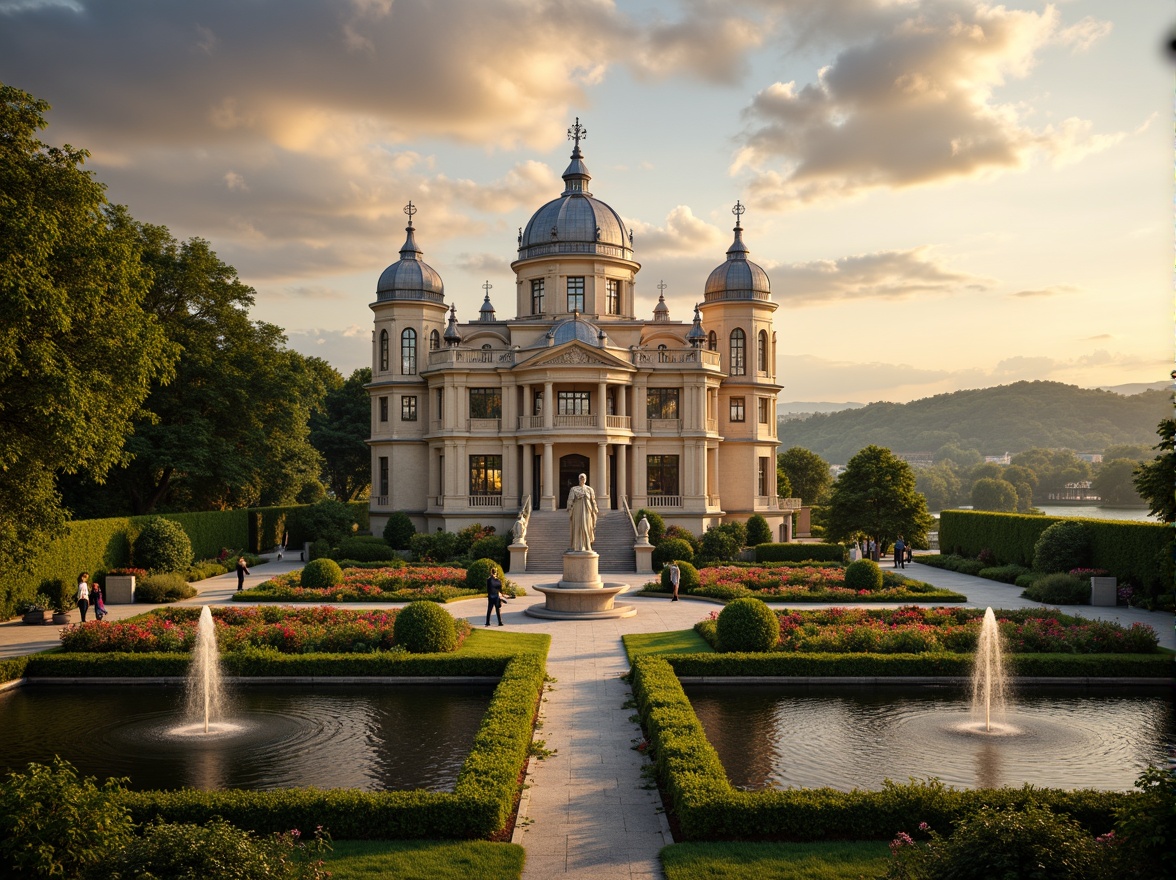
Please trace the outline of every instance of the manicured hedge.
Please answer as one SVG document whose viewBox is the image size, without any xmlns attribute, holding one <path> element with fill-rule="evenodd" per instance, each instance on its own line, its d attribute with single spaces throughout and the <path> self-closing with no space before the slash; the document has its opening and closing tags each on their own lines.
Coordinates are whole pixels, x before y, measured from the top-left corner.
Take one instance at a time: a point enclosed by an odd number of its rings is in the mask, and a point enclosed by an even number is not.
<svg viewBox="0 0 1176 880">
<path fill-rule="evenodd" d="M 1133 583 L 1151 594 L 1171 588 L 1172 572 L 1171 552 L 1174 533 L 1171 526 L 1159 523 L 1088 519 L 1078 519 L 1088 528 L 1091 541 L 1091 567 L 1105 569 L 1122 581 Z M 1032 567 L 1034 545 L 1042 532 L 1052 524 L 1069 518 L 951 510 L 941 513 L 939 539 L 941 551 L 975 558 L 984 549 L 992 550 L 999 563 Z"/>
<path fill-rule="evenodd" d="M 228 655 L 222 659 L 229 675 L 502 675 L 452 792 L 407 791 L 367 793 L 353 790 L 203 791 L 194 790 L 126 792 L 119 795 L 137 822 L 163 821 L 203 823 L 218 815 L 240 828 L 266 833 L 321 826 L 337 839 L 443 839 L 486 838 L 503 830 L 514 808 L 519 778 L 528 754 L 535 716 L 545 677 L 545 656 L 550 637 L 545 637 L 541 652 L 508 656 L 491 654 L 457 657 L 449 655 L 306 655 L 296 656 Z M 28 675 L 182 675 L 188 664 L 188 655 L 56 655 L 30 657 Z"/>
<path fill-rule="evenodd" d="M 7 659 L 0 660 L 0 683 L 16 680 L 24 676 L 29 657 L 27 656 L 21 656 Z"/>
<path fill-rule="evenodd" d="M 844 545 L 823 543 L 766 543 L 755 546 L 755 559 L 756 563 L 776 562 L 830 561 L 839 563 L 848 561 L 848 554 Z"/>
<path fill-rule="evenodd" d="M 994 808 L 1023 804 L 1031 800 L 1073 817 L 1092 833 L 1101 834 L 1113 828 L 1115 810 L 1137 794 L 1087 790 L 1067 791 L 1026 787 L 976 790 L 953 790 L 937 782 L 884 786 L 881 790 L 844 792 L 826 788 L 749 791 L 734 790 L 674 672 L 684 658 L 675 658 L 674 665 L 659 656 L 645 655 L 633 661 L 633 690 L 644 730 L 651 741 L 656 770 L 671 813 L 675 816 L 685 840 L 779 840 L 888 839 L 925 821 L 937 829 L 950 829 L 960 818 L 984 805 Z"/>
</svg>

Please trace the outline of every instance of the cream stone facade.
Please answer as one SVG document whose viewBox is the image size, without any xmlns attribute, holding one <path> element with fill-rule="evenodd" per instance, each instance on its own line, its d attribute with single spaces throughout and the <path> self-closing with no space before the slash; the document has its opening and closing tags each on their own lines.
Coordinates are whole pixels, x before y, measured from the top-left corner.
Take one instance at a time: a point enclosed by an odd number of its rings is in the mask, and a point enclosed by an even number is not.
<svg viewBox="0 0 1176 880">
<path fill-rule="evenodd" d="M 632 234 L 613 208 L 592 197 L 579 142 L 584 133 L 578 122 L 568 133 L 576 141 L 561 196 L 539 208 L 518 236 L 513 318 L 499 318 L 491 302 L 489 284 L 477 320 L 459 324 L 454 307 L 446 305 L 441 276 L 421 259 L 410 202 L 407 235 L 399 260 L 381 274 L 373 309 L 371 524 L 377 535 L 393 510 L 409 513 L 420 531 L 453 530 L 478 521 L 506 534 L 528 498 L 537 513 L 564 508 L 569 488 L 585 472 L 603 510 L 646 507 L 697 533 L 722 522 L 762 513 L 779 535 L 785 514 L 776 495 L 777 339 L 771 323 L 775 309 L 765 271 L 747 258 L 738 203 L 733 242 L 724 260 L 704 282 L 692 322 L 672 321 L 662 296 L 650 320 L 635 316 L 634 285 L 638 271 Z"/>
</svg>

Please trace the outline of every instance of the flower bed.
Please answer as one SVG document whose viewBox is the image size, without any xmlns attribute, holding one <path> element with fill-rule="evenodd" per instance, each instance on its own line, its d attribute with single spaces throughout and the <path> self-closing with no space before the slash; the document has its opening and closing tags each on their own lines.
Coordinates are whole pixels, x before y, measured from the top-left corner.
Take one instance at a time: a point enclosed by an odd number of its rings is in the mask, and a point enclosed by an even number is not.
<svg viewBox="0 0 1176 880">
<path fill-rule="evenodd" d="M 366 568 L 352 567 L 344 569 L 342 583 L 331 588 L 319 589 L 301 587 L 301 570 L 277 576 L 255 587 L 234 594 L 235 601 L 330 602 L 404 602 L 421 600 L 443 602 L 485 593 L 465 587 L 466 570 L 456 566 L 422 566 Z"/>
<path fill-rule="evenodd" d="M 393 638 L 393 625 L 399 609 L 362 611 L 323 607 L 299 609 L 260 606 L 260 608 L 212 608 L 219 650 L 225 653 L 261 648 L 286 654 L 329 653 L 358 653 L 398 650 Z M 116 623 L 92 621 L 67 627 L 60 633 L 64 649 L 70 652 L 112 653 L 190 652 L 195 641 L 200 608 L 171 608 L 156 610 L 145 615 Z M 472 630 L 467 620 L 457 622 L 459 645 Z"/>
<path fill-rule="evenodd" d="M 964 608 L 925 608 L 915 606 L 893 609 L 836 608 L 808 611 L 778 611 L 781 641 L 775 650 L 783 652 L 830 653 L 914 654 L 946 652 L 974 653 L 984 610 Z M 996 612 L 1005 650 L 1015 654 L 1149 654 L 1158 651 L 1158 638 L 1153 628 L 1139 623 L 1126 628 L 1116 623 L 1082 618 L 1036 609 Z M 715 645 L 713 615 L 695 628 L 710 644 Z"/>
<path fill-rule="evenodd" d="M 914 601 L 965 602 L 967 597 L 883 570 L 883 586 L 877 590 L 855 590 L 844 586 L 845 566 L 837 564 L 810 564 L 749 565 L 726 565 L 703 568 L 699 572 L 700 586 L 689 590 L 689 594 L 729 601 L 737 598 L 752 597 L 771 602 L 893 602 Z M 647 584 L 641 592 L 656 593 L 665 592 L 659 584 Z"/>
</svg>

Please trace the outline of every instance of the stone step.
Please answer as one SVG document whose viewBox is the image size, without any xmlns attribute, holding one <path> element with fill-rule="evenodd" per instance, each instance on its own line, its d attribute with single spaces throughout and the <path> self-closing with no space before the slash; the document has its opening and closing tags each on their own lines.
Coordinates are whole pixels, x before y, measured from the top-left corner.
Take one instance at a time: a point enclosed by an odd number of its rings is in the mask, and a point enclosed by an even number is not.
<svg viewBox="0 0 1176 880">
<path fill-rule="evenodd" d="M 528 555 L 527 572 L 562 573 L 563 553 L 567 550 L 569 525 L 566 511 L 534 511 L 531 516 L 527 530 Z M 631 572 L 636 571 L 636 561 L 633 549 L 634 537 L 632 527 L 624 511 L 606 510 L 599 514 L 593 549 L 601 556 L 600 571 Z"/>
</svg>

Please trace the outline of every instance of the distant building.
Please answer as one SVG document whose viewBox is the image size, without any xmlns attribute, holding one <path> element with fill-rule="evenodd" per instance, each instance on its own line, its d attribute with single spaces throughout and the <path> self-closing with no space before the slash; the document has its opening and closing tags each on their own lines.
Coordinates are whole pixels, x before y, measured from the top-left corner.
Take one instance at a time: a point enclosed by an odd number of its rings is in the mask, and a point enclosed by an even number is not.
<svg viewBox="0 0 1176 880">
<path fill-rule="evenodd" d="M 1007 452 L 999 456 L 985 456 L 984 461 L 987 463 L 994 463 L 1003 465 L 1007 465 L 1011 464 L 1011 454 Z"/>
<path fill-rule="evenodd" d="M 1094 464 L 1099 464 L 1103 462 L 1103 454 L 1099 453 L 1087 453 L 1079 452 L 1075 454 L 1078 459 Z"/>
<path fill-rule="evenodd" d="M 1051 501 L 1070 502 L 1085 502 L 1096 503 L 1102 500 L 1100 496 L 1093 491 L 1091 480 L 1066 483 L 1062 491 L 1047 494 L 1047 499 Z"/>
<path fill-rule="evenodd" d="M 934 462 L 934 457 L 933 453 L 927 452 L 893 452 L 894 456 L 905 462 L 913 468 L 928 468 L 933 466 Z"/>
</svg>

